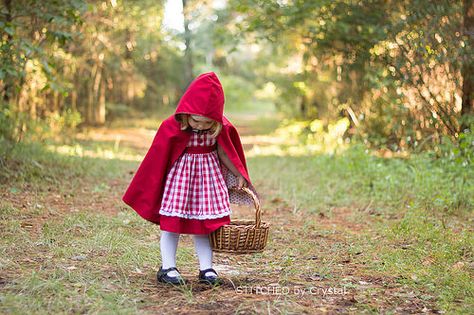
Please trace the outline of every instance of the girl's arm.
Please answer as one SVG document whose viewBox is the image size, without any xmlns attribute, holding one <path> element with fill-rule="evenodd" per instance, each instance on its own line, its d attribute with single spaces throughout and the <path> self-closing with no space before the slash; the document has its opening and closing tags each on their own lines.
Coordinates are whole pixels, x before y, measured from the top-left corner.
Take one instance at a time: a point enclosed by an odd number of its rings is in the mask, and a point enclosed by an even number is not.
<svg viewBox="0 0 474 315">
<path fill-rule="evenodd" d="M 238 178 L 238 188 L 247 187 L 247 183 L 245 179 L 240 173 L 230 160 L 229 158 L 221 146 L 217 145 L 217 149 L 218 155 L 223 164 Z"/>
</svg>

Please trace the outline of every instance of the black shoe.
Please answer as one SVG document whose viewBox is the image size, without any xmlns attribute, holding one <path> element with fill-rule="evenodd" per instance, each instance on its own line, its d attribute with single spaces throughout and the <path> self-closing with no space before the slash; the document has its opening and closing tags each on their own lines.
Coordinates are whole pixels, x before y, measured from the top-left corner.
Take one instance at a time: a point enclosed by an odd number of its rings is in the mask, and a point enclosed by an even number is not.
<svg viewBox="0 0 474 315">
<path fill-rule="evenodd" d="M 176 285 L 183 285 L 185 284 L 185 280 L 181 277 L 181 275 L 174 277 L 168 276 L 167 273 L 174 270 L 178 272 L 179 273 L 178 269 L 176 267 L 172 267 L 167 269 L 162 269 L 162 267 L 161 266 L 157 274 L 157 281 L 159 282 L 171 284 Z"/>
<path fill-rule="evenodd" d="M 208 268 L 210 269 L 200 270 L 199 275 L 199 281 L 200 283 L 204 283 L 212 285 L 221 285 L 223 282 L 223 280 L 217 276 L 217 272 L 212 268 Z M 216 276 L 212 275 L 210 276 L 206 276 L 204 275 L 208 272 L 212 272 L 216 274 Z"/>
</svg>

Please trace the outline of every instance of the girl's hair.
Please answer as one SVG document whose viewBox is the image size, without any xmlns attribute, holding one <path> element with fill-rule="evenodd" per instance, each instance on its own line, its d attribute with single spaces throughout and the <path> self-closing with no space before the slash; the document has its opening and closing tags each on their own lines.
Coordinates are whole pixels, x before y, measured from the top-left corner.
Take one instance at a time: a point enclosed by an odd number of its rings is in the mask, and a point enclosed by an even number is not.
<svg viewBox="0 0 474 315">
<path fill-rule="evenodd" d="M 181 130 L 185 130 L 189 128 L 188 117 L 189 119 L 190 114 L 178 114 L 176 115 L 175 116 L 176 120 L 180 123 L 181 126 Z M 210 128 L 211 137 L 215 138 L 218 136 L 222 129 L 222 124 L 218 122 L 213 120 L 213 122 Z"/>
</svg>

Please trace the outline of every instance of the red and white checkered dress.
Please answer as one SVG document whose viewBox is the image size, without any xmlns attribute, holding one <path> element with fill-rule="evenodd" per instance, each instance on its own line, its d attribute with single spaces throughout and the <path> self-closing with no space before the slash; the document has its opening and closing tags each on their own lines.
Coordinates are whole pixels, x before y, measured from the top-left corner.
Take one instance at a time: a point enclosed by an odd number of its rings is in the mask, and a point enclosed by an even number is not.
<svg viewBox="0 0 474 315">
<path fill-rule="evenodd" d="M 230 207 L 228 190 L 222 172 L 216 148 L 216 139 L 206 132 L 199 134 L 193 132 L 186 150 L 176 161 L 167 175 L 161 207 L 159 211 L 160 215 L 160 229 L 176 233 L 199 234 L 208 234 L 221 226 L 230 222 Z"/>
</svg>

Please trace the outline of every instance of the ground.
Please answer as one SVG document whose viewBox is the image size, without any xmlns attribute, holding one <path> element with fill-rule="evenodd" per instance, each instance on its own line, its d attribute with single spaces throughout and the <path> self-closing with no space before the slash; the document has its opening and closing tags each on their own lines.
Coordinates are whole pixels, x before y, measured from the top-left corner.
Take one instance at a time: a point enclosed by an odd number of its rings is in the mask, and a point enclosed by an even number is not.
<svg viewBox="0 0 474 315">
<path fill-rule="evenodd" d="M 83 159 L 91 159 L 82 170 L 33 182 L 8 183 L 1 186 L 2 204 L 2 244 L 0 284 L 0 310 L 4 313 L 71 313 L 218 314 L 254 314 L 383 313 L 442 313 L 431 290 L 413 283 L 383 267 L 384 263 L 374 248 L 385 240 L 385 235 L 380 234 L 380 225 L 400 218 L 381 215 L 370 201 L 342 206 L 336 203 L 315 211 L 303 205 L 296 206 L 292 196 L 283 195 L 277 186 L 267 184 L 265 177 L 256 171 L 255 184 L 262 198 L 263 221 L 270 223 L 270 238 L 263 253 L 243 255 L 215 253 L 214 260 L 216 270 L 225 281 L 224 285 L 214 288 L 197 283 L 198 267 L 191 236 L 182 235 L 178 253 L 178 267 L 190 285 L 178 288 L 156 283 L 155 276 L 160 264 L 158 227 L 141 219 L 120 200 L 139 162 L 152 140 L 154 132 L 148 128 L 124 128 L 96 129 L 78 136 L 81 152 Z M 248 153 L 255 144 L 255 131 L 243 122 L 238 126 Z M 253 218 L 254 208 L 234 207 L 234 216 L 240 218 Z M 56 152 L 71 152 L 71 147 L 56 146 Z M 54 165 L 38 162 L 39 172 Z M 259 165 L 249 157 L 251 172 Z M 106 148 L 101 151 L 89 143 L 100 143 Z M 398 246 L 411 250 L 409 242 Z M 278 177 L 278 165 L 272 170 Z M 107 146 L 115 155 L 108 156 Z"/>
</svg>

